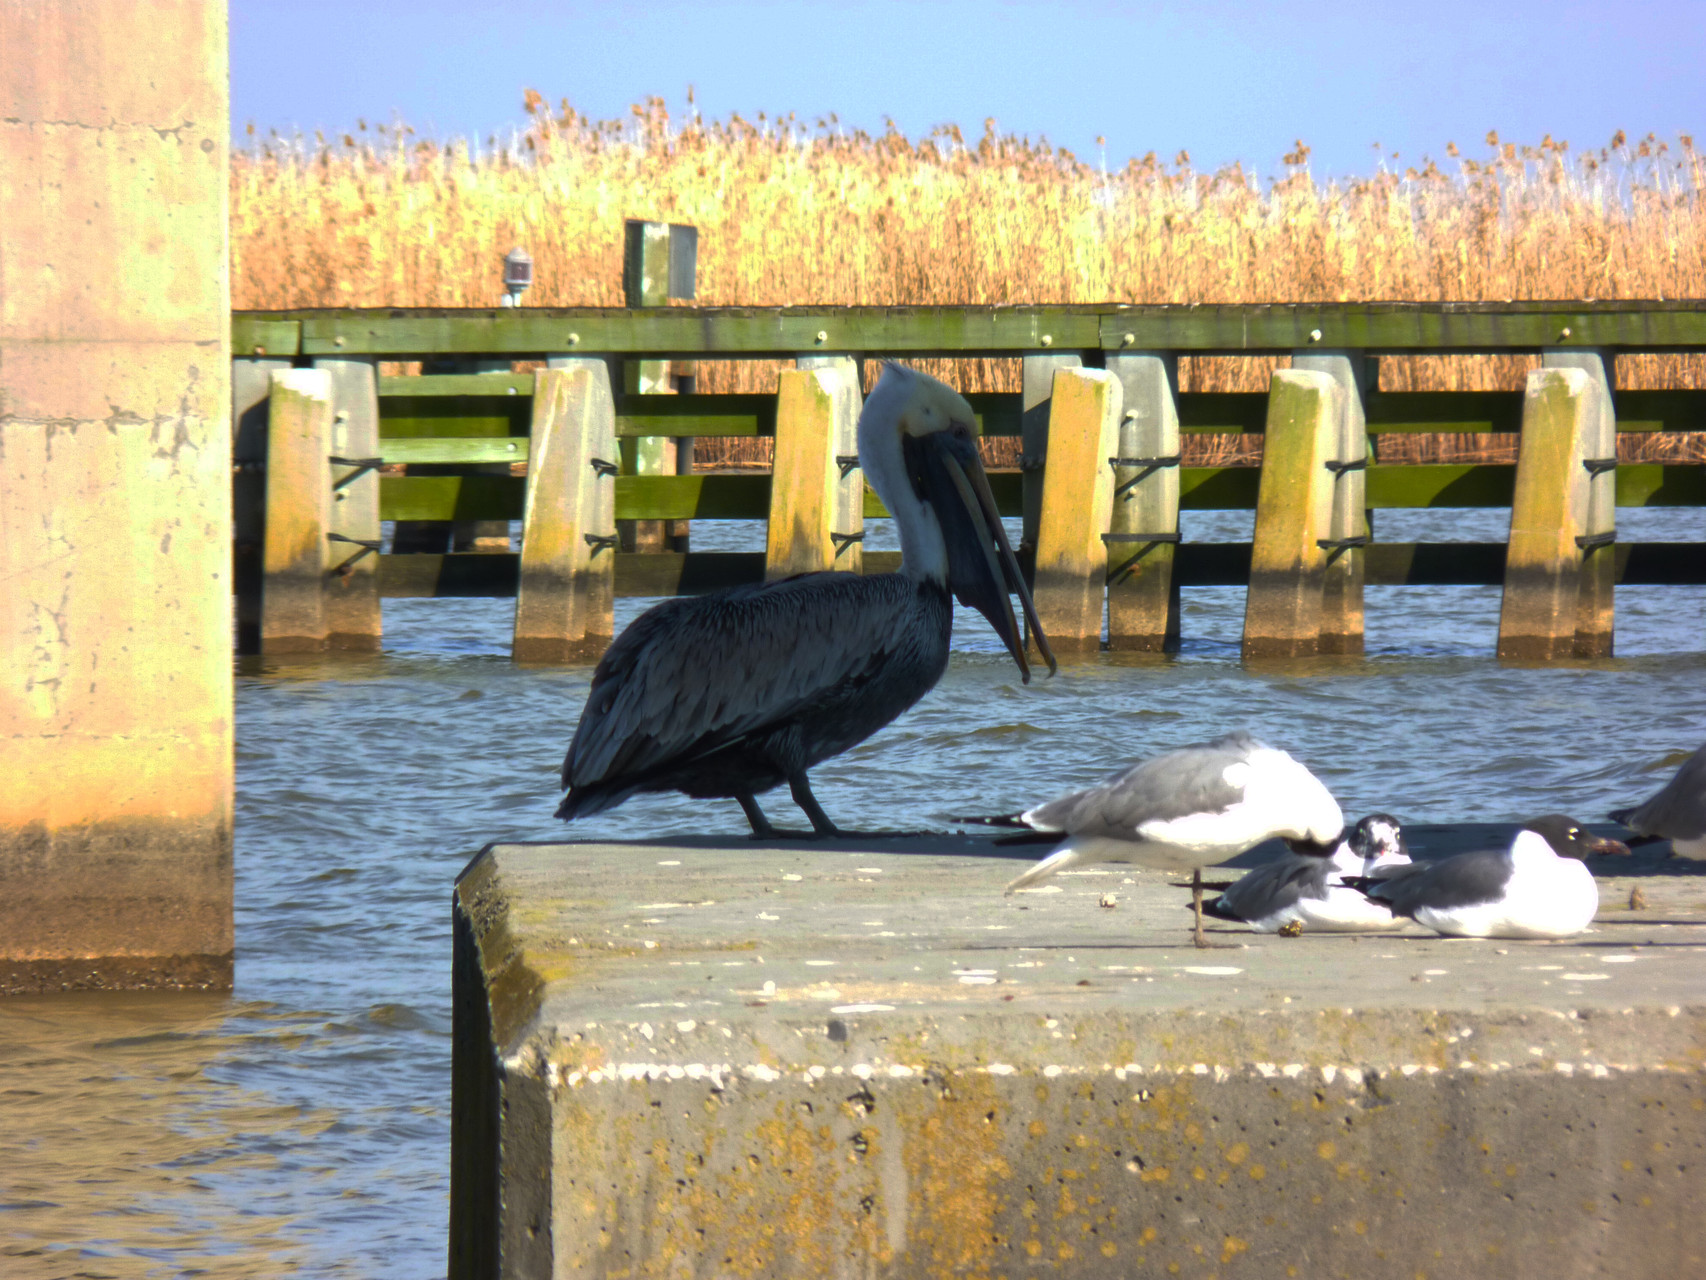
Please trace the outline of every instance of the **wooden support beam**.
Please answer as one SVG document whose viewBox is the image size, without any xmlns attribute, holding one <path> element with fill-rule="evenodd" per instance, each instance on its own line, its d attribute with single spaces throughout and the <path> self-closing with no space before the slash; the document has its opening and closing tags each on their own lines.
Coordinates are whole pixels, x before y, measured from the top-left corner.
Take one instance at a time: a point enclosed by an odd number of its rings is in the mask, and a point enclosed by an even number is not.
<svg viewBox="0 0 1706 1280">
<path fill-rule="evenodd" d="M 333 423 L 327 450 L 328 457 L 346 460 L 331 464 L 332 501 L 329 532 L 334 536 L 325 591 L 327 648 L 371 652 L 381 648 L 382 616 L 376 572 L 381 534 L 379 510 L 379 417 L 376 361 L 371 358 L 317 358 L 313 367 L 330 375 L 333 401 Z"/>
<path fill-rule="evenodd" d="M 1372 535 L 1367 514 L 1366 484 L 1368 445 L 1365 405 L 1369 391 L 1378 385 L 1377 363 L 1361 351 L 1320 352 L 1294 352 L 1292 369 L 1319 372 L 1330 376 L 1341 390 L 1332 514 L 1326 538 L 1336 545 L 1326 548 L 1319 652 L 1358 655 L 1364 650 L 1364 596 L 1365 552 L 1359 541 Z"/>
<path fill-rule="evenodd" d="M 797 369 L 828 369 L 842 382 L 837 392 L 831 458 L 835 466 L 835 494 L 830 519 L 830 534 L 834 550 L 833 569 L 858 573 L 863 571 L 864 503 L 865 488 L 862 469 L 858 464 L 858 424 L 862 411 L 863 361 L 853 355 L 809 355 L 797 357 Z"/>
<path fill-rule="evenodd" d="M 1122 386 L 1122 404 L 1113 477 L 1114 489 L 1107 556 L 1109 647 L 1152 652 L 1175 651 L 1179 644 L 1179 584 L 1173 569 L 1179 528 L 1180 445 L 1178 410 L 1177 356 L 1173 353 L 1109 354 L 1106 367 Z"/>
<path fill-rule="evenodd" d="M 1592 478 L 1583 463 L 1589 459 L 1588 444 L 1597 439 L 1601 414 L 1600 392 L 1593 378 L 1580 368 L 1543 368 L 1528 375 L 1520 450 L 1516 472 L 1497 652 L 1500 658 L 1546 661 L 1572 657 L 1579 621 L 1584 551 L 1580 543 L 1587 526 Z"/>
<path fill-rule="evenodd" d="M 1258 494 L 1242 650 L 1244 658 L 1301 656 L 1318 653 L 1327 551 L 1320 545 L 1331 525 L 1335 476 L 1326 463 L 1336 460 L 1339 448 L 1343 392 L 1329 374 L 1300 370 L 1277 370 L 1272 377 Z"/>
<path fill-rule="evenodd" d="M 327 648 L 328 626 L 324 585 L 333 554 L 346 544 L 331 544 L 332 468 L 328 461 L 334 424 L 334 391 L 331 373 L 322 369 L 286 369 L 270 373 L 261 627 L 261 649 L 264 654 L 317 653 Z"/>
<path fill-rule="evenodd" d="M 260 653 L 265 521 L 267 493 L 268 409 L 273 371 L 292 367 L 289 359 L 244 357 L 232 360 L 232 428 L 233 586 L 236 621 L 236 645 L 238 654 Z"/>
<path fill-rule="evenodd" d="M 1656 352 L 1706 349 L 1706 311 L 1688 299 L 1663 302 L 1554 303 L 1389 302 L 1106 306 L 1043 306 L 675 308 L 340 309 L 294 312 L 282 318 L 300 320 L 300 352 L 309 355 L 375 354 L 390 358 L 505 352 L 526 357 L 594 351 L 648 359 L 710 355 L 787 358 L 804 349 L 885 352 L 902 358 L 1004 356 L 1083 350 L 1156 350 L 1283 354 L 1302 349 L 1369 349 L 1386 354 L 1528 352 L 1559 343 L 1581 349 L 1617 348 Z"/>
<path fill-rule="evenodd" d="M 1049 450 L 1036 543 L 1034 596 L 1039 620 L 1055 652 L 1092 651 L 1100 649 L 1109 549 L 1103 535 L 1109 532 L 1113 505 L 1114 475 L 1112 461 L 1118 444 L 1123 392 L 1121 381 L 1108 371 L 1067 367 L 1055 370 L 1049 414 Z"/>
<path fill-rule="evenodd" d="M 842 486 L 836 461 L 838 436 L 844 440 L 850 431 L 849 420 L 856 421 L 851 383 L 839 368 L 783 370 L 779 376 L 776 439 L 767 524 L 766 579 L 771 582 L 794 574 L 837 568 L 835 543 L 831 536 L 838 516 L 848 518 L 842 510 Z"/>
<path fill-rule="evenodd" d="M 1542 368 L 1576 368 L 1587 374 L 1593 385 L 1592 395 L 1597 405 L 1584 447 L 1585 459 L 1594 464 L 1588 468 L 1588 503 L 1583 532 L 1591 544 L 1584 549 L 1573 656 L 1585 658 L 1612 656 L 1614 644 L 1615 514 L 1617 495 L 1617 419 L 1614 389 L 1615 353 L 1551 349 L 1542 353 Z"/>
<path fill-rule="evenodd" d="M 536 376 L 512 655 L 516 661 L 560 663 L 589 660 L 601 654 L 612 638 L 615 552 L 614 487 L 614 403 L 609 364 L 602 359 L 554 360 Z"/>
<path fill-rule="evenodd" d="M 1022 359 L 1021 465 L 1023 497 L 1020 548 L 1036 548 L 1043 499 L 1044 476 L 1049 440 L 1050 406 L 1056 371 L 1082 367 L 1082 358 L 1077 352 L 1056 355 L 1029 354 Z"/>
</svg>

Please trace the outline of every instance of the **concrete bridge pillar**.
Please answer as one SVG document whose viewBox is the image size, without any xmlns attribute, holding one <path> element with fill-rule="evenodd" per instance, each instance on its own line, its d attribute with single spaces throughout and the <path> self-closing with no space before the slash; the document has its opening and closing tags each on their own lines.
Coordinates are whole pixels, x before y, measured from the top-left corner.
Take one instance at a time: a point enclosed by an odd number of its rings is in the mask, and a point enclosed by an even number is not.
<svg viewBox="0 0 1706 1280">
<path fill-rule="evenodd" d="M 232 795 L 233 777 L 229 288 L 227 270 L 228 64 L 224 0 L 61 0 L 53 5 L 0 0 L 0 330 L 0 993 L 87 987 L 229 987 L 232 973 Z"/>
</svg>

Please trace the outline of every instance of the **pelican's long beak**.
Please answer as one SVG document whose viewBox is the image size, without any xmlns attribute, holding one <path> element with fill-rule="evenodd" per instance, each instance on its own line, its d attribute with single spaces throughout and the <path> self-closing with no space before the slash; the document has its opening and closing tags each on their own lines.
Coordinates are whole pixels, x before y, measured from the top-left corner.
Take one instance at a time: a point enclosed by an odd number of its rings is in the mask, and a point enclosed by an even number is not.
<svg viewBox="0 0 1706 1280">
<path fill-rule="evenodd" d="M 1005 644 L 1027 683 L 1031 677 L 1023 643 L 1009 600 L 1009 590 L 1018 596 L 1030 631 L 1052 675 L 1058 668 L 1008 539 L 972 436 L 943 431 L 904 439 L 909 470 L 923 481 L 923 497 L 936 513 L 947 549 L 949 586 L 958 601 L 981 611 Z"/>
</svg>

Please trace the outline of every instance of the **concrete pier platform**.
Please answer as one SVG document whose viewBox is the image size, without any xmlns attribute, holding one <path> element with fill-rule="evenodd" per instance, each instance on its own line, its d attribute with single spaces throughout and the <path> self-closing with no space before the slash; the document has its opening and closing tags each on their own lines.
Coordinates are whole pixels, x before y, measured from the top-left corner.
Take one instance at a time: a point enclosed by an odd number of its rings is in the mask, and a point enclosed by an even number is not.
<svg viewBox="0 0 1706 1280">
<path fill-rule="evenodd" d="M 491 845 L 457 883 L 451 1275 L 458 1277 L 1105 1276 L 1626 1277 L 1706 1275 L 1706 865 L 1638 855 L 1597 865 L 1603 906 L 1591 931 L 1564 942 L 1446 940 L 1424 932 L 1282 938 L 1224 926 L 1207 952 L 1190 947 L 1188 896 L 1164 873 L 1093 866 L 1007 899 L 1001 888 L 1027 862 L 976 838 L 948 837 L 858 844 Z M 1508 831 L 1486 827 L 1410 829 L 1419 854 L 1438 855 Z"/>
</svg>

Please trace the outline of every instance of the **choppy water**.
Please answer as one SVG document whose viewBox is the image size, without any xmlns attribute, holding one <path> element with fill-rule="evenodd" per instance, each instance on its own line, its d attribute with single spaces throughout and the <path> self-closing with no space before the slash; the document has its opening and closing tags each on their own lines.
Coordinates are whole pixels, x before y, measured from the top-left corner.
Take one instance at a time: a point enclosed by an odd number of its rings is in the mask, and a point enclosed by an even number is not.
<svg viewBox="0 0 1706 1280">
<path fill-rule="evenodd" d="M 450 885 L 458 869 L 487 840 L 557 837 L 555 776 L 591 673 L 516 669 L 506 660 L 512 606 L 506 601 L 392 601 L 386 605 L 386 653 L 371 659 L 267 667 L 238 676 L 237 974 L 234 997 L 94 995 L 0 1003 L 0 1276 L 335 1276 L 421 1278 L 444 1274 L 449 1119 Z M 1662 756 L 1706 740 L 1706 588 L 1619 588 L 1617 659 L 1548 669 L 1505 668 L 1491 658 L 1499 605 L 1496 588 L 1370 588 L 1367 656 L 1252 669 L 1237 662 L 1243 592 L 1225 587 L 1184 593 L 1185 651 L 1174 660 L 1102 654 L 1025 687 L 977 615 L 960 618 L 951 668 L 938 689 L 892 727 L 814 773 L 816 793 L 838 822 L 872 826 L 930 825 L 959 810 L 1012 806 L 1095 778 L 1122 761 L 1242 725 L 1295 752 L 1326 779 L 1352 814 L 1380 806 L 1419 822 L 1508 818 L 1561 808 L 1588 818 L 1656 787 Z M 746 829 L 736 804 L 647 796 L 576 827 L 574 835 L 628 837 Z M 1501 539 L 1502 512 L 1381 513 L 1383 538 Z M 1621 511 L 1624 538 L 1706 539 L 1706 512 Z M 1189 513 L 1187 538 L 1248 537 L 1249 513 Z M 694 538 L 706 550 L 762 545 L 761 529 L 699 525 Z M 796 824 L 786 793 L 772 793 L 772 816 Z M 623 601 L 618 626 L 642 606 Z"/>
</svg>

